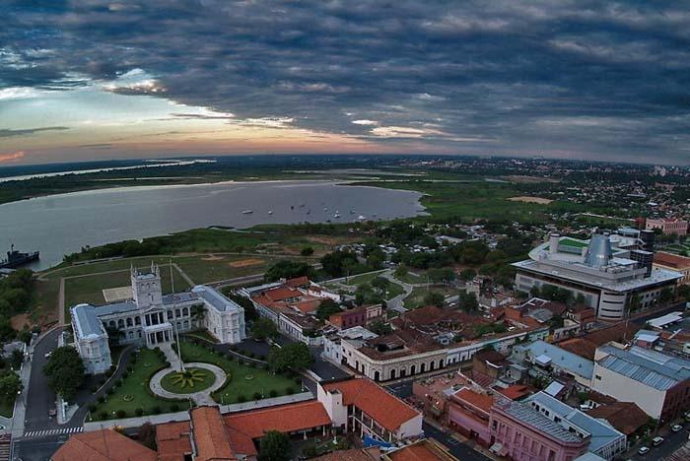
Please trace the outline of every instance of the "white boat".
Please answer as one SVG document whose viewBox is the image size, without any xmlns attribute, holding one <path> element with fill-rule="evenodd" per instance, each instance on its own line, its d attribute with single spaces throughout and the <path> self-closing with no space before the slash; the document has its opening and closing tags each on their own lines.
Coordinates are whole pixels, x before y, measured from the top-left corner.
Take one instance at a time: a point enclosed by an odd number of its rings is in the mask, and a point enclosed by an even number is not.
<svg viewBox="0 0 690 461">
<path fill-rule="evenodd" d="M 357 219 L 361 221 L 362 220 L 366 220 L 366 217 L 363 215 L 359 215 Z"/>
<path fill-rule="evenodd" d="M 242 211 L 242 214 L 252 214 L 253 212 L 253 210 L 246 210 Z"/>
<path fill-rule="evenodd" d="M 269 215 L 272 215 L 273 213 L 272 209 L 271 211 L 270 209 L 268 212 Z"/>
<path fill-rule="evenodd" d="M 334 215 L 334 218 L 340 218 L 341 216 L 337 210 Z"/>
</svg>

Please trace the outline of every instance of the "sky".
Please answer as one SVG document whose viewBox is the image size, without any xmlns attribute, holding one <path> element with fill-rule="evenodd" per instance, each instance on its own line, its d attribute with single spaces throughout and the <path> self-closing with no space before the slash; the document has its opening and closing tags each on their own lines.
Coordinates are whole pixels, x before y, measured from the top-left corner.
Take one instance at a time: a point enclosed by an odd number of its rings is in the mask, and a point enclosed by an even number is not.
<svg viewBox="0 0 690 461">
<path fill-rule="evenodd" d="M 269 153 L 407 153 L 499 155 L 677 164 L 690 164 L 690 1 L 466 0 L 275 0 L 1 0 L 0 11 L 0 166 L 91 160 Z"/>
</svg>

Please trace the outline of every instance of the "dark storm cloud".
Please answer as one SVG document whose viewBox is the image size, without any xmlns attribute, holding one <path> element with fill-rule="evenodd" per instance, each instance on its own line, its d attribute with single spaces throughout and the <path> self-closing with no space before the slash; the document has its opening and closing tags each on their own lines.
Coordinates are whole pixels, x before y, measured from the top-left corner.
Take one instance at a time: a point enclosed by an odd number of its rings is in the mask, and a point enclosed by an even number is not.
<svg viewBox="0 0 690 461">
<path fill-rule="evenodd" d="M 686 162 L 690 157 L 690 2 L 523 1 L 345 1 L 181 0 L 111 1 L 83 0 L 71 2 L 13 2 L 6 12 L 10 24 L 0 29 L 0 86 L 41 86 L 80 85 L 80 78 L 109 79 L 138 68 L 156 77 L 165 98 L 233 114 L 238 118 L 283 117 L 293 119 L 292 125 L 322 132 L 344 133 L 403 146 L 410 137 L 426 141 L 431 152 L 436 147 L 470 153 L 569 155 L 600 159 Z M 117 89 L 130 95 L 144 92 L 140 89 Z"/>
<path fill-rule="evenodd" d="M 68 127 L 58 126 L 53 126 L 51 127 L 32 128 L 26 129 L 0 129 L 0 138 L 4 138 L 18 136 L 22 136 L 34 134 L 39 132 L 48 131 L 55 131 L 68 130 Z"/>
</svg>

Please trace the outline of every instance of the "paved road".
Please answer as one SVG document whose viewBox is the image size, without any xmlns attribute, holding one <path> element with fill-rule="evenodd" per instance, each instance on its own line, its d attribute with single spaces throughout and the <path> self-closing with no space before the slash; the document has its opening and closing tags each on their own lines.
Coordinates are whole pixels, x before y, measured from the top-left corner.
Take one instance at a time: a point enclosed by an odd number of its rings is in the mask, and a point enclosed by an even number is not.
<svg viewBox="0 0 690 461">
<path fill-rule="evenodd" d="M 48 461 L 53 454 L 67 439 L 69 435 L 62 435 L 58 437 L 53 436 L 45 438 L 35 439 L 26 439 L 15 442 L 14 447 L 14 459 L 17 460 L 21 459 L 23 461 Z"/>
<path fill-rule="evenodd" d="M 636 446 L 628 458 L 637 461 L 655 461 L 663 458 L 671 454 L 688 441 L 690 423 L 684 423 L 684 429 L 679 432 L 675 433 L 663 431 L 662 436 L 666 439 L 663 443 L 657 447 L 652 447 L 651 444 L 646 445 L 652 449 L 645 455 L 641 455 L 637 454 L 637 450 L 640 446 Z"/>
<path fill-rule="evenodd" d="M 452 434 L 444 432 L 425 422 L 423 424 L 423 429 L 426 436 L 434 439 L 448 448 L 448 449 L 454 456 L 463 461 L 492 461 L 491 459 L 476 451 L 470 446 L 452 437 Z"/>
<path fill-rule="evenodd" d="M 49 410 L 55 408 L 56 396 L 54 392 L 49 388 L 47 380 L 42 371 L 48 360 L 44 355 L 57 347 L 58 337 L 62 330 L 58 328 L 49 333 L 34 347 L 34 351 L 31 363 L 31 372 L 28 392 L 26 398 L 25 432 L 32 431 L 54 429 L 59 427 L 55 417 L 49 417 Z"/>
</svg>

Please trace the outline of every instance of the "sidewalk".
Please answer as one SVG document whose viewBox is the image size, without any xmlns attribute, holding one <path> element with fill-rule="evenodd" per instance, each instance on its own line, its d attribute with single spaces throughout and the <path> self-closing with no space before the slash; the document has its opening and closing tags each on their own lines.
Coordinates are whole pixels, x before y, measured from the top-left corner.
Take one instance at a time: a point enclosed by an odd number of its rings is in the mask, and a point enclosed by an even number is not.
<svg viewBox="0 0 690 461">
<path fill-rule="evenodd" d="M 84 430 L 85 432 L 114 427 L 129 428 L 141 427 L 144 423 L 159 424 L 170 422 L 189 421 L 190 417 L 188 410 L 180 412 L 121 419 L 117 419 L 95 422 L 88 422 L 84 424 Z M 221 405 L 220 410 L 222 414 L 269 407 L 305 401 L 314 399 L 314 395 L 310 392 L 303 392 L 303 393 L 243 403 L 228 405 Z"/>
</svg>

